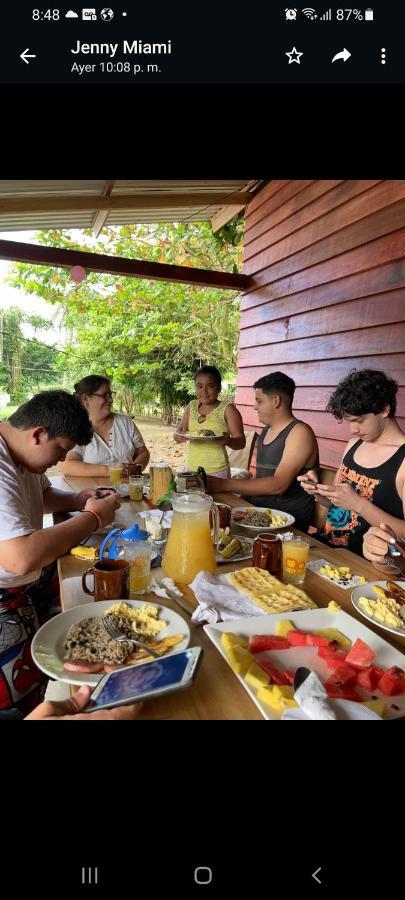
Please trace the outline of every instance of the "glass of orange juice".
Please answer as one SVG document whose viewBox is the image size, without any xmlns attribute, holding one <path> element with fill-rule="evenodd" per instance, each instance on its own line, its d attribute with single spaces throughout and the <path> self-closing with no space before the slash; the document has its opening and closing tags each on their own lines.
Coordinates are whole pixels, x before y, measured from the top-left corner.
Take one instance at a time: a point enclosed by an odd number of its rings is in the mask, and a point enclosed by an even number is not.
<svg viewBox="0 0 405 900">
<path fill-rule="evenodd" d="M 304 582 L 309 552 L 309 538 L 293 535 L 290 537 L 286 537 L 282 542 L 282 582 L 300 585 Z"/>
<path fill-rule="evenodd" d="M 109 475 L 112 485 L 120 485 L 123 480 L 122 474 L 122 470 L 123 464 L 119 462 L 115 463 L 111 463 L 109 466 Z"/>
<path fill-rule="evenodd" d="M 129 492 L 130 500 L 137 502 L 142 501 L 144 484 L 143 477 L 133 476 L 129 475 Z"/>
<path fill-rule="evenodd" d="M 151 576 L 151 562 L 152 544 L 146 540 L 134 542 L 130 562 L 129 589 L 129 595 L 132 599 L 135 595 L 145 593 L 149 591 Z"/>
</svg>

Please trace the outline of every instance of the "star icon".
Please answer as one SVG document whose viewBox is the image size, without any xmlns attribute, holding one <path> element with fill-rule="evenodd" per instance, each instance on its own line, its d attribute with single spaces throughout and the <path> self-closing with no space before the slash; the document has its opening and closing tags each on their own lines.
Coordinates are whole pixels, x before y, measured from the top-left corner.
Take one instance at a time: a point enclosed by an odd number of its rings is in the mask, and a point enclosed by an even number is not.
<svg viewBox="0 0 405 900">
<path fill-rule="evenodd" d="M 294 46 L 291 52 L 286 52 L 286 54 L 289 58 L 289 64 L 294 63 L 300 64 L 300 58 L 303 54 L 303 52 L 299 52 L 295 46 Z"/>
</svg>

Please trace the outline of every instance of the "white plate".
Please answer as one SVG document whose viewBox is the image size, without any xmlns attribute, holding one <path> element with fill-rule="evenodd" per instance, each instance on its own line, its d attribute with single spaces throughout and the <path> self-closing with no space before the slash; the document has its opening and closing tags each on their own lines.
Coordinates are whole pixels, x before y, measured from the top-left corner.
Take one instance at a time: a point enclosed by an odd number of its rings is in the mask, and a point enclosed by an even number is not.
<svg viewBox="0 0 405 900">
<path fill-rule="evenodd" d="M 176 432 L 176 435 L 184 438 L 190 441 L 214 441 L 218 439 L 218 438 L 222 436 L 221 434 L 211 435 L 203 435 L 199 436 L 188 433 L 182 433 Z"/>
<path fill-rule="evenodd" d="M 336 714 L 338 720 L 381 720 L 381 717 L 369 708 L 358 702 L 344 700 L 332 699 L 329 702 Z M 301 708 L 291 708 L 286 710 L 283 716 L 283 720 L 304 720 L 309 721 L 309 718 L 305 714 Z"/>
<path fill-rule="evenodd" d="M 395 665 L 405 669 L 405 656 L 353 617 L 342 611 L 332 614 L 326 609 L 314 609 L 297 612 L 286 612 L 279 614 L 269 614 L 259 617 L 251 616 L 202 627 L 226 661 L 226 654 L 220 642 L 222 632 L 231 632 L 247 639 L 254 634 L 275 634 L 277 620 L 290 619 L 296 628 L 305 631 L 319 630 L 325 628 L 335 628 L 339 630 L 353 642 L 359 638 L 368 644 L 376 654 L 376 664 L 388 668 Z M 305 666 L 316 672 L 324 683 L 331 673 L 323 659 L 318 656 L 316 647 L 295 647 L 284 651 L 272 651 L 268 655 L 277 667 L 294 670 L 300 666 Z M 386 707 L 384 718 L 395 718 L 405 714 L 405 694 L 391 697 L 385 696 L 376 689 L 372 695 L 384 700 Z M 253 700 L 265 719 L 281 719 L 279 715 L 272 713 L 268 707 L 257 699 L 256 691 L 247 684 L 243 675 L 235 675 Z M 363 695 L 366 700 L 372 696 L 358 689 L 359 694 Z M 400 708 L 395 711 L 391 709 L 392 703 Z"/>
<path fill-rule="evenodd" d="M 83 684 L 96 685 L 104 673 L 90 674 L 69 672 L 63 668 L 64 653 L 63 649 L 67 632 L 70 626 L 85 618 L 104 615 L 115 601 L 103 601 L 76 606 L 69 610 L 57 615 L 41 627 L 35 635 L 31 647 L 32 656 L 36 665 L 51 678 L 71 684 Z M 186 649 L 190 641 L 190 629 L 184 618 L 174 611 L 151 600 L 147 599 L 141 601 L 131 600 L 123 601 L 134 607 L 140 607 L 147 604 L 157 605 L 159 612 L 159 618 L 168 622 L 167 627 L 159 633 L 156 639 L 162 638 L 177 634 L 184 634 L 184 639 L 165 655 Z"/>
<path fill-rule="evenodd" d="M 216 559 L 218 564 L 232 563 L 245 560 L 252 558 L 253 546 L 253 539 L 245 538 L 244 537 L 244 541 L 249 544 L 249 550 L 245 553 L 238 553 L 230 558 L 225 560 L 217 550 L 216 554 Z"/>
<path fill-rule="evenodd" d="M 129 497 L 129 484 L 124 483 L 116 486 L 117 493 L 122 497 Z M 150 486 L 148 482 L 147 484 L 143 486 L 143 493 L 147 495 L 150 491 Z M 136 502 L 141 502 L 140 500 Z"/>
<path fill-rule="evenodd" d="M 403 628 L 397 628 L 381 622 L 375 617 L 368 614 L 359 604 L 359 598 L 364 597 L 374 600 L 379 599 L 373 589 L 373 585 L 376 585 L 384 589 L 387 589 L 387 585 L 386 581 L 375 581 L 364 584 L 357 587 L 353 590 L 351 596 L 352 602 L 357 611 L 366 619 L 375 625 L 394 634 L 405 636 L 405 621 Z M 405 590 L 405 582 L 396 580 L 395 583 Z"/>
<path fill-rule="evenodd" d="M 235 527 L 239 527 L 245 529 L 254 533 L 278 531 L 290 526 L 295 522 L 295 518 L 289 514 L 273 508 L 271 510 L 274 515 L 278 515 L 283 517 L 285 521 L 282 525 L 272 526 L 271 525 L 265 526 L 258 526 L 246 525 L 242 522 L 234 519 L 234 512 L 245 510 L 261 512 L 267 511 L 269 508 L 259 507 L 247 507 L 236 507 L 232 508 L 232 522 Z"/>
</svg>

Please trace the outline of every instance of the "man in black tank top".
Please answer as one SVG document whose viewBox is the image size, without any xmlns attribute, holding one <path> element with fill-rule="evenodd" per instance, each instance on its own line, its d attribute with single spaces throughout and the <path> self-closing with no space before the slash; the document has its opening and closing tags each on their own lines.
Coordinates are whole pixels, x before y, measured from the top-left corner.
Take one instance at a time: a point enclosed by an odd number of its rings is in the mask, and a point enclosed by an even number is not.
<svg viewBox="0 0 405 900">
<path fill-rule="evenodd" d="M 395 419 L 397 384 L 382 372 L 368 369 L 352 372 L 339 384 L 330 399 L 327 408 L 338 420 L 349 421 L 353 437 L 347 444 L 334 485 L 311 485 L 305 480 L 302 485 L 307 493 L 317 497 L 318 501 L 329 508 L 324 525 L 315 536 L 331 546 L 344 547 L 362 556 L 364 536 L 370 527 L 384 524 L 390 527 L 399 540 L 405 540 L 405 436 Z M 380 571 L 392 572 L 392 567 L 387 564 Z M 308 473 L 310 479 L 316 473 Z"/>
<path fill-rule="evenodd" d="M 295 382 L 284 373 L 276 372 L 259 379 L 255 384 L 255 406 L 261 423 L 265 425 L 258 439 L 256 479 L 219 479 L 212 475 L 208 479 L 208 489 L 210 493 L 223 491 L 236 492 L 245 496 L 247 500 L 256 506 L 274 508 L 293 515 L 296 521 L 296 527 L 305 531 L 314 519 L 315 498 L 305 495 L 297 481 L 297 476 L 318 467 L 318 448 L 315 434 L 310 426 L 294 417 L 292 410 L 292 404 L 295 388 Z"/>
</svg>

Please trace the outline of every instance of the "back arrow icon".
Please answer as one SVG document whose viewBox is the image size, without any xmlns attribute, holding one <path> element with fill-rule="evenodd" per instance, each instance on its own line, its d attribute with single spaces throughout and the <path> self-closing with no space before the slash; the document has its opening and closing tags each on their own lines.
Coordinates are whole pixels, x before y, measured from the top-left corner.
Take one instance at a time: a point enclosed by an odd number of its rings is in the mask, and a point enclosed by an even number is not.
<svg viewBox="0 0 405 900">
<path fill-rule="evenodd" d="M 345 62 L 351 57 L 351 53 L 345 48 L 340 52 L 335 55 L 332 60 L 332 63 L 339 60 L 343 60 Z"/>
<path fill-rule="evenodd" d="M 29 48 L 27 48 L 20 54 L 20 58 L 27 64 L 29 64 L 28 59 L 31 58 L 36 58 L 36 54 L 30 54 L 29 52 Z"/>
<path fill-rule="evenodd" d="M 321 880 L 317 877 L 318 873 L 321 871 L 321 867 L 318 867 L 312 875 L 315 881 L 316 880 L 318 884 L 322 884 Z"/>
</svg>

